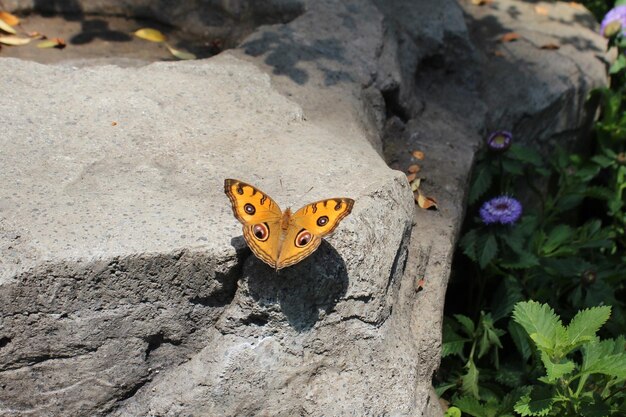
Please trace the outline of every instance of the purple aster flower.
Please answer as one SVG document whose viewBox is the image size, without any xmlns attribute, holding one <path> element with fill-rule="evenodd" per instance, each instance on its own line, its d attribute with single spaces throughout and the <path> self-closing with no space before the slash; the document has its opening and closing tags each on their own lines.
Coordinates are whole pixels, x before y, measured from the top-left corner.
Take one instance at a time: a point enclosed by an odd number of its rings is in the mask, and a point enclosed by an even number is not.
<svg viewBox="0 0 626 417">
<path fill-rule="evenodd" d="M 501 130 L 499 131 L 495 131 L 491 133 L 487 140 L 487 145 L 491 151 L 499 152 L 503 152 L 507 150 L 511 146 L 512 140 L 512 134 L 507 131 Z"/>
<path fill-rule="evenodd" d="M 499 196 L 488 201 L 483 204 L 479 211 L 482 221 L 486 224 L 500 223 L 501 224 L 513 224 L 519 219 L 522 213 L 522 206 L 520 202 L 512 197 L 504 196 Z"/>
<path fill-rule="evenodd" d="M 621 30 L 622 34 L 626 34 L 626 5 L 622 5 L 613 8 L 606 14 L 601 23 L 600 33 L 605 37 L 609 38 L 617 33 Z"/>
</svg>

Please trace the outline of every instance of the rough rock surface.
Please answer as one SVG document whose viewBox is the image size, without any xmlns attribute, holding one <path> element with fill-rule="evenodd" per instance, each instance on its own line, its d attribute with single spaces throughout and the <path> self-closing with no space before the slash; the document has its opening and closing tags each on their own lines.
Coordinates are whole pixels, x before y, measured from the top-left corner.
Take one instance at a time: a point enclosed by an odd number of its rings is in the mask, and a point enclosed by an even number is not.
<svg viewBox="0 0 626 417">
<path fill-rule="evenodd" d="M 491 9 L 463 9 L 452 0 L 430 1 L 311 0 L 271 2 L 301 13 L 293 22 L 258 28 L 237 49 L 205 61 L 153 64 L 138 68 L 48 66 L 11 59 L 0 59 L 0 85 L 6 86 L 0 106 L 0 177 L 0 414 L 11 416 L 77 415 L 148 416 L 278 415 L 435 416 L 441 413 L 429 385 L 439 361 L 441 316 L 450 263 L 463 212 L 463 198 L 476 146 L 487 128 L 513 127 L 516 134 L 530 132 L 551 114 L 571 115 L 558 122 L 541 124 L 541 137 L 574 141 L 588 120 L 580 101 L 561 97 L 584 97 L 590 88 L 606 83 L 602 63 L 589 55 L 555 52 L 549 65 L 521 42 L 502 57 L 493 57 L 475 21 L 501 22 L 502 27 L 529 27 L 530 13 L 509 21 L 505 15 L 514 6 L 526 10 L 525 2 L 501 1 Z M 356 198 L 354 211 L 312 257 L 276 274 L 249 253 L 221 188 L 226 176 L 256 184 L 285 208 L 336 195 Z M 387 167 L 406 168 L 412 149 L 422 149 L 428 158 L 421 162 L 425 191 L 439 199 L 440 212 L 415 211 L 405 175 Z M 552 28 L 573 27 L 574 44 L 602 45 L 602 39 L 580 24 L 579 11 L 569 15 L 557 5 Z M 526 76 L 549 83 L 515 83 L 508 73 L 533 59 L 543 64 L 526 67 Z M 105 13 L 111 2 L 71 2 L 74 7 Z M 511 87 L 509 100 L 496 94 L 493 78 Z M 518 96 L 523 97 L 510 112 L 503 109 Z M 233 7 L 247 2 L 226 2 Z"/>
</svg>

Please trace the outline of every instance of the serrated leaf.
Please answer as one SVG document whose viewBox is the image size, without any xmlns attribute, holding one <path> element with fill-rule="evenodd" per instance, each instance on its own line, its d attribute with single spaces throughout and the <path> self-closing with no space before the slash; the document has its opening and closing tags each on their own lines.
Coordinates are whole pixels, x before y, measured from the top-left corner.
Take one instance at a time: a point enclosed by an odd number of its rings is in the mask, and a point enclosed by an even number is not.
<svg viewBox="0 0 626 417">
<path fill-rule="evenodd" d="M 456 387 L 458 385 L 454 382 L 450 382 L 452 383 L 446 383 L 439 385 L 434 388 L 436 393 L 438 397 L 440 397 L 447 391 L 452 388 Z"/>
<path fill-rule="evenodd" d="M 582 345 L 583 364 L 580 370 L 581 374 L 602 374 L 617 377 L 622 379 L 626 379 L 626 352 L 624 348 L 626 342 L 623 336 L 618 337 L 620 338 L 587 343 Z"/>
<path fill-rule="evenodd" d="M 540 264 L 539 258 L 533 254 L 529 252 L 524 251 L 516 254 L 514 258 L 510 259 L 504 259 L 500 262 L 500 266 L 504 268 L 519 270 L 520 269 L 527 269 L 536 266 Z"/>
<path fill-rule="evenodd" d="M 458 407 L 461 411 L 472 416 L 477 417 L 486 417 L 485 411 L 483 406 L 478 399 L 472 396 L 464 395 L 453 401 L 454 406 Z"/>
<path fill-rule="evenodd" d="M 441 354 L 442 358 L 452 355 L 457 355 L 463 358 L 463 350 L 464 344 L 470 340 L 469 338 L 463 337 L 457 333 L 448 325 L 444 325 L 443 329 L 443 333 L 442 352 Z"/>
<path fill-rule="evenodd" d="M 523 146 L 519 144 L 512 144 L 508 152 L 507 151 L 507 156 L 513 158 L 522 162 L 529 163 L 536 166 L 542 166 L 542 159 L 540 154 L 536 151 L 526 146 Z"/>
<path fill-rule="evenodd" d="M 196 59 L 196 55 L 192 53 L 174 48 L 168 44 L 167 43 L 165 44 L 170 53 L 175 57 L 181 60 L 192 60 Z"/>
<path fill-rule="evenodd" d="M 0 19 L 0 30 L 14 35 L 17 33 L 15 29 L 13 28 L 7 23 L 4 20 Z"/>
<path fill-rule="evenodd" d="M 567 329 L 568 338 L 572 348 L 581 343 L 587 341 L 594 339 L 598 330 L 604 325 L 609 318 L 611 313 L 611 306 L 601 306 L 579 311 L 570 322 L 566 329 Z"/>
<path fill-rule="evenodd" d="M 493 174 L 489 165 L 485 164 L 480 164 L 476 169 L 476 173 L 472 182 L 469 194 L 468 199 L 469 204 L 474 204 L 479 198 L 483 196 L 485 192 L 489 189 L 493 181 Z"/>
<path fill-rule="evenodd" d="M 488 233 L 485 239 L 480 242 L 477 248 L 478 261 L 481 268 L 484 269 L 496 256 L 498 252 L 498 247 L 495 235 Z"/>
<path fill-rule="evenodd" d="M 461 238 L 459 242 L 459 245 L 465 255 L 473 261 L 477 262 L 476 247 L 476 243 L 478 238 L 478 234 L 476 229 L 472 229 Z"/>
<path fill-rule="evenodd" d="M 567 242 L 571 240 L 574 233 L 572 228 L 567 225 L 562 224 L 556 226 L 552 229 L 548 235 L 546 240 L 542 246 L 542 253 L 549 256 L 554 252 L 562 245 Z"/>
<path fill-rule="evenodd" d="M 30 38 L 26 38 L 15 36 L 0 36 L 0 44 L 3 44 L 13 46 L 20 46 L 28 44 L 31 40 Z"/>
<path fill-rule="evenodd" d="M 516 367 L 510 362 L 502 365 L 498 370 L 494 377 L 497 382 L 508 387 L 513 388 L 519 387 L 523 384 L 524 380 L 525 373 L 521 366 Z"/>
<path fill-rule="evenodd" d="M 513 312 L 513 317 L 515 321 L 523 327 L 540 350 L 545 350 L 549 355 L 553 352 L 558 343 L 566 333 L 565 329 L 557 315 L 554 312 L 547 304 L 542 304 L 532 301 L 521 302 L 516 305 Z"/>
<path fill-rule="evenodd" d="M 461 377 L 462 385 L 462 392 L 470 394 L 476 398 L 479 398 L 478 383 L 479 372 L 476 366 L 471 358 L 466 365 L 467 372 Z"/>
<path fill-rule="evenodd" d="M 523 416 L 545 416 L 551 411 L 553 402 L 553 393 L 550 387 L 533 386 L 528 392 L 519 399 L 514 408 L 516 412 L 517 412 Z"/>
<path fill-rule="evenodd" d="M 474 335 L 475 331 L 475 326 L 473 322 L 469 317 L 459 314 L 455 314 L 454 317 L 462 326 L 468 336 L 472 337 Z"/>
<path fill-rule="evenodd" d="M 604 402 L 602 398 L 598 394 L 594 394 L 594 402 L 588 403 L 583 403 L 580 409 L 580 412 L 583 417 L 607 417 L 611 415 L 611 410 L 608 404 Z"/>
<path fill-rule="evenodd" d="M 134 32 L 134 35 L 139 38 L 153 42 L 158 42 L 156 43 L 164 42 L 167 40 L 166 36 L 158 30 L 150 28 L 143 28 Z"/>
<path fill-rule="evenodd" d="M 530 357 L 532 353 L 532 348 L 528 338 L 528 335 L 522 326 L 517 323 L 513 321 L 509 321 L 507 329 L 518 351 L 526 362 Z"/>
<path fill-rule="evenodd" d="M 557 363 L 553 362 L 549 356 L 545 352 L 541 352 L 541 359 L 544 365 L 546 372 L 546 378 L 541 380 L 548 383 L 553 382 L 566 375 L 573 371 L 575 368 L 575 363 L 571 361 L 567 360 Z"/>
</svg>

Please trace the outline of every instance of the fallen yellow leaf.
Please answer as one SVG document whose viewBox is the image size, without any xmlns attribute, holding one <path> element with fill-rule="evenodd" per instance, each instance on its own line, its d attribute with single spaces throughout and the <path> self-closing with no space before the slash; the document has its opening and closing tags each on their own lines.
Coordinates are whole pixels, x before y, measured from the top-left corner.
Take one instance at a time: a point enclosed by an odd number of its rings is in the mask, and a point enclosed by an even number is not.
<svg viewBox="0 0 626 417">
<path fill-rule="evenodd" d="M 60 38 L 56 38 L 52 39 L 48 39 L 40 42 L 37 45 L 38 48 L 52 48 L 63 49 L 66 45 L 64 40 Z"/>
<path fill-rule="evenodd" d="M 413 192 L 417 191 L 419 189 L 421 182 L 421 178 L 417 178 L 410 181 L 411 188 Z"/>
<path fill-rule="evenodd" d="M 196 59 L 196 56 L 192 53 L 176 49 L 166 43 L 166 46 L 172 55 L 181 60 L 191 60 Z"/>
<path fill-rule="evenodd" d="M 407 181 L 408 179 L 409 183 L 412 183 L 416 178 L 416 174 L 414 173 L 410 173 L 406 175 L 407 177 Z"/>
<path fill-rule="evenodd" d="M 423 160 L 424 158 L 424 153 L 421 151 L 417 151 L 417 150 L 412 152 L 412 156 L 419 160 Z"/>
<path fill-rule="evenodd" d="M 536 5 L 534 8 L 534 9 L 537 14 L 546 16 L 549 14 L 549 10 L 547 7 L 540 5 Z"/>
<path fill-rule="evenodd" d="M 19 18 L 16 16 L 10 13 L 2 11 L 0 11 L 0 20 L 2 20 L 11 26 L 15 26 L 19 24 L 20 22 Z"/>
<path fill-rule="evenodd" d="M 29 38 L 23 38 L 16 36 L 11 36 L 0 36 L 0 43 L 7 45 L 14 46 L 18 46 L 27 44 L 32 40 Z"/>
<path fill-rule="evenodd" d="M 416 194 L 415 199 L 417 203 L 420 208 L 428 210 L 429 209 L 437 210 L 439 208 L 435 199 L 431 197 L 424 196 L 418 188 L 417 192 L 417 196 Z"/>
<path fill-rule="evenodd" d="M 167 39 L 165 35 L 159 31 L 155 29 L 149 28 L 143 28 L 134 32 L 134 35 L 142 39 L 154 42 L 163 42 Z"/>
<path fill-rule="evenodd" d="M 4 20 L 0 19 L 0 30 L 11 34 L 15 34 L 17 33 L 15 29 L 14 29 L 7 23 Z"/>
</svg>

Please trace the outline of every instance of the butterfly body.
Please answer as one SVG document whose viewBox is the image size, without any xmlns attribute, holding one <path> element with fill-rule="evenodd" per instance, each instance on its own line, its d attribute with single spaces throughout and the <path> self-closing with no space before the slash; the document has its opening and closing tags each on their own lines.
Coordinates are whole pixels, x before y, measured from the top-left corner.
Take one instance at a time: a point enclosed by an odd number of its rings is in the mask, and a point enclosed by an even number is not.
<svg viewBox="0 0 626 417">
<path fill-rule="evenodd" d="M 231 202 L 234 215 L 243 225 L 243 235 L 249 247 L 258 258 L 277 270 L 297 263 L 315 251 L 321 243 L 321 238 L 332 232 L 337 226 L 340 220 L 349 214 L 355 201 L 348 198 L 335 198 L 320 201 L 306 205 L 294 213 L 288 208 L 283 212 L 276 202 L 266 194 L 251 185 L 232 179 L 226 179 L 224 184 L 225 192 Z"/>
</svg>

